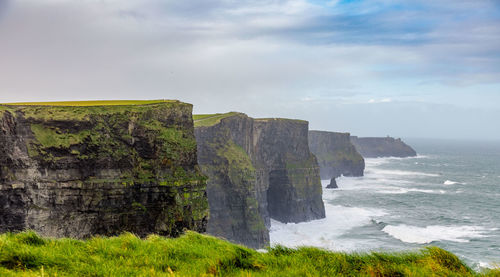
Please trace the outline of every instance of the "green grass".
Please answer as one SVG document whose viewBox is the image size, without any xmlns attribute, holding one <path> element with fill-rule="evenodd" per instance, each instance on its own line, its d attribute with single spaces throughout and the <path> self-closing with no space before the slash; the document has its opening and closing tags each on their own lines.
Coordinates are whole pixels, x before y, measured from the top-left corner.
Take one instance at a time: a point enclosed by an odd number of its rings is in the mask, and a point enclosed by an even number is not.
<svg viewBox="0 0 500 277">
<path fill-rule="evenodd" d="M 351 254 L 331 252 L 314 248 L 291 249 L 279 246 L 271 249 L 265 254 L 215 238 L 190 232 L 176 239 L 166 238 L 152 235 L 145 239 L 140 239 L 130 233 L 111 238 L 97 237 L 84 241 L 69 239 L 45 239 L 32 232 L 24 232 L 16 234 L 11 233 L 0 235 L 0 276 L 499 276 L 500 270 L 480 273 L 474 272 L 452 254 L 435 246 L 415 253 L 385 253 Z"/>
<path fill-rule="evenodd" d="M 161 103 L 168 102 L 175 102 L 178 100 L 96 100 L 94 101 L 67 101 L 45 102 L 26 102 L 6 103 L 0 104 L 0 105 L 15 106 L 110 106 L 133 105 L 144 105 Z"/>
<path fill-rule="evenodd" d="M 266 122 L 271 121 L 283 121 L 303 123 L 308 123 L 308 121 L 299 119 L 280 118 L 279 118 L 255 118 L 256 121 L 262 121 Z"/>
<path fill-rule="evenodd" d="M 207 114 L 205 114 L 193 115 L 193 118 L 195 127 L 199 127 L 212 126 L 219 123 L 222 119 L 233 116 L 238 115 L 242 115 L 241 113 L 235 112 L 230 112 L 228 113 Z"/>
<path fill-rule="evenodd" d="M 85 130 L 78 133 L 72 133 L 58 132 L 58 130 L 47 127 L 40 124 L 32 124 L 31 129 L 37 139 L 40 143 L 46 147 L 63 147 L 67 148 L 71 146 L 83 142 L 84 138 L 90 136 L 90 130 Z"/>
</svg>

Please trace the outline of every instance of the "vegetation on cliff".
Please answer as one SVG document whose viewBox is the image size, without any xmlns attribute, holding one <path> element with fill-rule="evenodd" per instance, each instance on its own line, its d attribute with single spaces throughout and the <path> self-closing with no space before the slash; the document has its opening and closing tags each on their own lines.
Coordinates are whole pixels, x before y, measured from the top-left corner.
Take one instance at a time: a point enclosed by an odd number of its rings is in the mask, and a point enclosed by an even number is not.
<svg viewBox="0 0 500 277">
<path fill-rule="evenodd" d="M 37 102 L 4 104 L 3 108 L 16 117 L 21 117 L 29 123 L 35 140 L 28 141 L 27 149 L 30 157 L 53 169 L 70 159 L 76 160 L 80 163 L 92 164 L 107 160 L 122 166 L 127 165 L 128 169 L 124 170 L 119 178 L 105 179 L 89 176 L 89 182 L 115 182 L 119 179 L 121 183 L 131 184 L 135 182 L 149 182 L 161 180 L 161 184 L 170 185 L 193 182 L 204 183 L 204 177 L 189 168 L 196 153 L 196 143 L 192 126 L 183 126 L 192 119 L 183 117 L 191 114 L 191 105 L 173 100 L 117 100 L 113 101 Z"/>
<path fill-rule="evenodd" d="M 229 112 L 227 113 L 207 114 L 203 114 L 193 115 L 193 119 L 194 121 L 195 127 L 200 127 L 205 126 L 203 127 L 212 126 L 218 124 L 222 119 L 230 117 L 236 115 L 241 114 L 237 112 Z"/>
<path fill-rule="evenodd" d="M 263 217 L 259 211 L 260 207 L 257 192 L 257 173 L 251 158 L 243 147 L 244 143 L 238 140 L 235 135 L 241 138 L 249 139 L 245 134 L 244 122 L 252 122 L 245 114 L 231 112 L 233 113 L 210 115 L 194 115 L 195 131 L 198 144 L 198 162 L 201 170 L 208 177 L 207 184 L 207 192 L 210 209 L 210 217 L 207 227 L 207 232 L 213 235 L 222 237 L 236 243 L 240 243 L 251 247 L 258 248 L 269 245 L 269 236 Z"/>
<path fill-rule="evenodd" d="M 291 249 L 279 246 L 268 249 L 268 253 L 262 253 L 212 237 L 191 232 L 174 239 L 151 235 L 143 240 L 129 233 L 116 237 L 96 237 L 85 241 L 69 239 L 44 239 L 31 231 L 15 234 L 9 233 L 0 235 L 0 276 L 224 276 L 228 275 L 233 276 L 498 276 L 499 270 L 480 273 L 474 272 L 454 255 L 440 248 L 432 247 L 413 253 L 386 253 L 352 254 L 332 252 L 310 247 Z"/>
<path fill-rule="evenodd" d="M 83 238 L 98 234 L 113 235 L 128 231 L 144 236 L 151 233 L 178 236 L 185 228 L 201 232 L 205 231 L 209 211 L 206 193 L 206 177 L 201 173 L 197 164 L 197 146 L 194 134 L 191 104 L 173 100 L 120 100 L 116 101 L 47 102 L 0 104 L 0 231 L 16 231 L 30 228 L 46 236 Z"/>
<path fill-rule="evenodd" d="M 112 106 L 135 105 L 142 105 L 163 103 L 170 102 L 180 102 L 176 100 L 95 100 L 93 101 L 66 101 L 44 102 L 26 102 L 6 103 L 1 105 L 29 106 L 74 106 L 72 107 L 79 106 Z"/>
<path fill-rule="evenodd" d="M 269 246 L 268 228 L 271 218 L 284 222 L 301 222 L 325 217 L 324 206 L 321 198 L 322 190 L 316 158 L 310 153 L 307 141 L 308 121 L 278 118 L 262 119 L 253 119 L 242 113 L 231 112 L 224 114 L 194 115 L 195 132 L 198 145 L 198 162 L 203 173 L 208 177 L 207 190 L 211 215 L 207 231 L 211 234 L 255 248 Z"/>
</svg>

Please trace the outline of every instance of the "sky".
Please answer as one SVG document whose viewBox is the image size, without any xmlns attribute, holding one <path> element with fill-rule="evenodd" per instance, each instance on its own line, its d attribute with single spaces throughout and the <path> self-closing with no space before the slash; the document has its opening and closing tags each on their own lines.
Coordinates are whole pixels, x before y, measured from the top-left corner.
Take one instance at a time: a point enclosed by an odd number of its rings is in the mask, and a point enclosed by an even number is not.
<svg viewBox="0 0 500 277">
<path fill-rule="evenodd" d="M 309 120 L 311 129 L 347 132 L 361 136 L 386 136 L 424 138 L 500 140 L 500 0 L 425 0 L 403 1 L 381 0 L 192 0 L 0 0 L 0 102 L 115 99 L 175 99 L 194 104 L 194 113 L 209 113 L 239 111 L 254 117 L 283 117 Z"/>
</svg>

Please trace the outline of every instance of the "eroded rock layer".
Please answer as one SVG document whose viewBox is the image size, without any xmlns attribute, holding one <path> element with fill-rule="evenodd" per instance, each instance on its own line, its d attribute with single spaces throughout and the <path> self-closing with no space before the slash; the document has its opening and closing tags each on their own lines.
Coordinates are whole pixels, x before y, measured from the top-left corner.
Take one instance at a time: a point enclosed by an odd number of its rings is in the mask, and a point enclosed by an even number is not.
<svg viewBox="0 0 500 277">
<path fill-rule="evenodd" d="M 206 195 L 206 179 L 198 170 L 191 105 L 175 101 L 162 101 L 154 104 L 78 106 L 0 106 L 0 232 L 32 229 L 45 236 L 85 238 L 94 235 L 113 235 L 128 231 L 144 236 L 150 233 L 172 236 L 180 234 L 184 228 L 203 232 L 206 228 L 208 213 L 208 203 Z"/>
</svg>

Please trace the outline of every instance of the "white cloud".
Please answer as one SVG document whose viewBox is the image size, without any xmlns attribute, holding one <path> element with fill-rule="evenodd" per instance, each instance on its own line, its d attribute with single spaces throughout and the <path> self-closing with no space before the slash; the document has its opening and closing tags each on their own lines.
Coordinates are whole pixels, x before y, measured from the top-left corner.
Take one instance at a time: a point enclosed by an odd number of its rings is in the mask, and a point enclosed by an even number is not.
<svg viewBox="0 0 500 277">
<path fill-rule="evenodd" d="M 392 102 L 392 99 L 390 98 L 374 99 L 373 98 L 369 100 L 368 103 L 388 103 Z"/>
<path fill-rule="evenodd" d="M 197 112 L 215 112 L 238 110 L 257 116 L 303 117 L 316 120 L 325 127 L 333 110 L 360 109 L 359 116 L 365 117 L 364 107 L 369 103 L 393 103 L 389 105 L 368 105 L 375 106 L 399 106 L 404 95 L 441 95 L 440 101 L 460 105 L 462 97 L 448 97 L 458 92 L 476 97 L 481 93 L 498 93 L 500 79 L 498 58 L 500 46 L 499 25 L 485 19 L 455 22 L 450 14 L 410 14 L 418 21 L 427 21 L 434 16 L 444 22 L 421 32 L 396 28 L 406 15 L 379 17 L 351 17 L 335 7 L 338 1 L 325 8 L 303 0 L 226 1 L 222 0 L 165 1 L 161 0 L 128 1 L 120 0 L 24 0 L 12 1 L 0 22 L 0 102 L 47 100 L 121 98 L 174 98 L 193 103 Z M 449 5 L 459 14 L 466 10 L 476 11 L 469 6 Z M 371 4 L 361 10 L 364 15 L 379 9 Z M 441 12 L 446 6 L 424 2 Z M 348 121 L 354 120 L 337 113 L 338 117 Z M 391 1 L 383 1 L 381 8 L 390 5 Z M 376 113 L 374 120 L 382 116 Z"/>
</svg>

